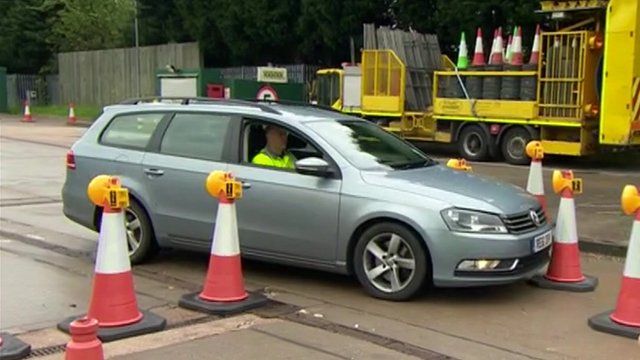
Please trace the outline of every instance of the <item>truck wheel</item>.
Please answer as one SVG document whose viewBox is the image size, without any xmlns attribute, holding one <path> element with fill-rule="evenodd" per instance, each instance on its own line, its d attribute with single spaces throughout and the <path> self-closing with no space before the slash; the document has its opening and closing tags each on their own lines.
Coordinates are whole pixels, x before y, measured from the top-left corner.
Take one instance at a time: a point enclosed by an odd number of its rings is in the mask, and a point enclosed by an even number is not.
<svg viewBox="0 0 640 360">
<path fill-rule="evenodd" d="M 479 125 L 469 125 L 464 127 L 458 139 L 458 150 L 461 156 L 468 160 L 479 161 L 487 160 L 489 156 L 490 140 L 484 130 Z"/>
<path fill-rule="evenodd" d="M 508 129 L 504 135 L 501 142 L 501 150 L 506 162 L 516 165 L 527 165 L 530 161 L 526 153 L 526 146 L 532 139 L 532 137 L 526 129 L 518 126 Z"/>
<path fill-rule="evenodd" d="M 353 256 L 354 271 L 363 288 L 374 297 L 387 300 L 400 301 L 407 300 L 416 295 L 431 276 L 431 270 L 427 253 L 421 244 L 421 240 L 405 227 L 396 223 L 384 222 L 373 225 L 362 234 L 357 243 Z"/>
</svg>

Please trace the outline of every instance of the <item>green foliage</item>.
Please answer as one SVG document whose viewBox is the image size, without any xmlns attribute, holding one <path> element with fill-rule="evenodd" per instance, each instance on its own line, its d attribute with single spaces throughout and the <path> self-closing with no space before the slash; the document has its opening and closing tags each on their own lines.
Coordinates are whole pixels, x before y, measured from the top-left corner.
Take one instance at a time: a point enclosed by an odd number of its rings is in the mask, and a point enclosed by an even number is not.
<svg viewBox="0 0 640 360">
<path fill-rule="evenodd" d="M 357 50 L 362 44 L 362 24 L 367 22 L 438 34 L 443 52 L 451 54 L 455 53 L 461 31 L 466 31 L 468 43 L 472 45 L 476 27 L 481 26 L 485 35 L 485 48 L 489 47 L 494 27 L 502 26 L 510 31 L 515 24 L 523 26 L 525 47 L 530 44 L 537 18 L 533 11 L 539 7 L 538 0 L 253 0 L 0 0 L 0 64 L 7 66 L 10 72 L 35 72 L 55 69 L 50 60 L 56 52 L 100 49 L 133 46 L 135 6 L 137 2 L 141 46 L 172 42 L 199 41 L 207 66 L 247 65 L 301 62 L 331 66 L 349 60 L 349 38 L 354 37 Z"/>
<path fill-rule="evenodd" d="M 48 40 L 56 51 L 61 52 L 83 50 L 90 50 L 131 46 L 133 35 L 133 23 L 135 12 L 135 4 L 133 0 L 44 0 L 43 9 L 60 9 L 56 12 L 55 21 L 51 22 L 51 33 Z"/>
</svg>

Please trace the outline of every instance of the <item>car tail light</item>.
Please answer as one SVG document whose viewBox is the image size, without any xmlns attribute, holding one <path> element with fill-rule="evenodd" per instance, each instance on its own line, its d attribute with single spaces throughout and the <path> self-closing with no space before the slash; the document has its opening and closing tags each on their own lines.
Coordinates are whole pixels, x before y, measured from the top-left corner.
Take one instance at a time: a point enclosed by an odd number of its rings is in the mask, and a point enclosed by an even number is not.
<svg viewBox="0 0 640 360">
<path fill-rule="evenodd" d="M 66 159 L 66 165 L 68 169 L 76 169 L 75 156 L 72 150 L 70 150 L 67 152 Z"/>
</svg>

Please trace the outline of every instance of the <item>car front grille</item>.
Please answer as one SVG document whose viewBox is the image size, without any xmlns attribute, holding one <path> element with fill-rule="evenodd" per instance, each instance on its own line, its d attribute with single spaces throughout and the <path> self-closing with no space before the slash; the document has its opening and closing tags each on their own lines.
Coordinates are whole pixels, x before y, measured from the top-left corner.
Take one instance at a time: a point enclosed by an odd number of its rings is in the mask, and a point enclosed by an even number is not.
<svg viewBox="0 0 640 360">
<path fill-rule="evenodd" d="M 513 234 L 520 234 L 529 232 L 534 230 L 540 227 L 545 225 L 547 222 L 544 212 L 540 206 L 534 210 L 540 221 L 539 225 L 535 223 L 531 215 L 530 211 L 525 212 L 509 216 L 502 218 L 509 232 Z"/>
</svg>

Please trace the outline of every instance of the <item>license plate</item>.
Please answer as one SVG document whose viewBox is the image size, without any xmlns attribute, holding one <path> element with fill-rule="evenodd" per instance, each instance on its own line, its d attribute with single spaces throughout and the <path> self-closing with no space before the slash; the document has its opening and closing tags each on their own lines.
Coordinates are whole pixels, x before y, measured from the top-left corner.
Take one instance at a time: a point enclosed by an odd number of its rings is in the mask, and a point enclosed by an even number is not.
<svg viewBox="0 0 640 360">
<path fill-rule="evenodd" d="M 546 233 L 538 236 L 534 238 L 533 243 L 533 251 L 536 252 L 540 251 L 546 248 L 551 245 L 552 241 L 552 231 L 549 231 Z"/>
</svg>

